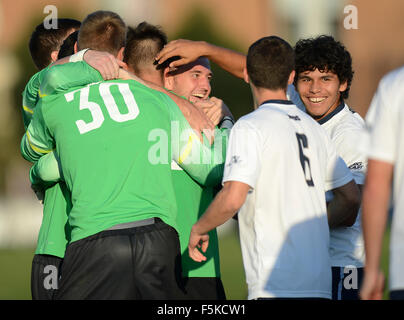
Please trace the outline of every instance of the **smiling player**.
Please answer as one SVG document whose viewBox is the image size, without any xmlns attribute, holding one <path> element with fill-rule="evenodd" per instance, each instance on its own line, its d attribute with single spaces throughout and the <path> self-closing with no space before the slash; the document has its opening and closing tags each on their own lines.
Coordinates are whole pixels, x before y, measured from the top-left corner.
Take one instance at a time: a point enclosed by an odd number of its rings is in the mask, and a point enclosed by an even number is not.
<svg viewBox="0 0 404 320">
<path fill-rule="evenodd" d="M 341 43 L 336 41 L 330 36 L 320 36 L 314 39 L 303 39 L 298 41 L 295 46 L 296 62 L 296 69 L 295 86 L 304 105 L 307 113 L 311 115 L 327 132 L 337 149 L 338 154 L 342 157 L 351 171 L 357 184 L 361 187 L 364 183 L 365 173 L 367 165 L 366 156 L 360 151 L 356 142 L 364 127 L 364 121 L 358 114 L 348 107 L 344 101 L 348 96 L 353 76 L 352 61 L 350 54 Z M 330 226 L 330 252 L 333 275 L 333 299 L 358 299 L 358 290 L 363 274 L 363 268 L 365 257 L 361 226 L 360 211 L 354 225 L 350 227 Z M 326 195 L 328 201 L 332 200 L 333 194 L 329 191 Z"/>
</svg>

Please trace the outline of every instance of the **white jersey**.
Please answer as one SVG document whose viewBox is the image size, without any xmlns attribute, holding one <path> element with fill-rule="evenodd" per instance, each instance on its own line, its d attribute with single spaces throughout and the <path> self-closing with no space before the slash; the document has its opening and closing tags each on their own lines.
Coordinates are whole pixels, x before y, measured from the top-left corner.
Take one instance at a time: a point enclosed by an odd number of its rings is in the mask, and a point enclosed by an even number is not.
<svg viewBox="0 0 404 320">
<path fill-rule="evenodd" d="M 233 128 L 230 136 L 223 181 L 239 181 L 251 186 L 247 199 L 238 214 L 241 246 L 248 287 L 248 299 L 254 299 L 260 297 L 310 297 L 331 298 L 331 268 L 329 254 L 329 230 L 326 210 L 325 191 L 339 187 L 352 180 L 352 175 L 341 158 L 337 156 L 336 150 L 323 128 L 289 101 L 270 100 L 264 103 L 255 111 L 239 119 Z"/>
<path fill-rule="evenodd" d="M 390 249 L 390 270 L 389 274 L 390 290 L 404 290 L 404 214 L 404 187 L 403 183 L 404 179 L 404 114 L 403 110 L 404 100 L 404 66 L 386 75 L 381 81 L 370 106 L 366 122 L 370 132 L 369 159 L 372 159 L 394 164 L 393 195 L 394 210 L 391 230 Z"/>
<path fill-rule="evenodd" d="M 365 153 L 360 150 L 358 140 L 365 129 L 365 123 L 358 113 L 352 111 L 347 105 L 342 103 L 331 113 L 318 122 L 324 128 L 335 145 L 337 152 L 343 159 L 352 173 L 356 183 L 360 185 L 364 185 L 367 166 L 367 158 Z M 330 253 L 332 266 L 345 267 L 349 266 L 364 267 L 365 255 L 361 222 L 361 208 L 355 223 L 352 227 L 341 227 L 330 230 Z M 330 190 L 325 196 L 328 202 L 334 197 Z"/>
<path fill-rule="evenodd" d="M 335 145 L 337 152 L 343 159 L 351 171 L 357 184 L 364 184 L 367 166 L 367 158 L 363 148 L 359 141 L 363 141 L 363 134 L 365 127 L 364 121 L 359 114 L 352 112 L 346 104 L 340 104 L 334 111 L 318 122 L 322 125 Z M 348 266 L 363 267 L 365 259 L 365 253 L 362 233 L 361 218 L 361 208 L 355 223 L 352 227 L 346 227 L 336 228 L 330 231 L 330 253 L 332 266 L 344 267 Z M 290 98 L 301 110 L 306 111 L 306 110 L 294 86 L 289 84 L 287 93 Z M 327 192 L 326 198 L 329 202 L 333 197 L 332 192 Z"/>
</svg>

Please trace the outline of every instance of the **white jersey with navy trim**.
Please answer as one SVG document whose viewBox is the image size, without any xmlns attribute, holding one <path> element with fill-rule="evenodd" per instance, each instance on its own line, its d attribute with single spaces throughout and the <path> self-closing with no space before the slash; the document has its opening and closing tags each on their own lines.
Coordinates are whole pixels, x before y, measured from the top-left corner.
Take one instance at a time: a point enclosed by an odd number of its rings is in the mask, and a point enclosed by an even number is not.
<svg viewBox="0 0 404 320">
<path fill-rule="evenodd" d="M 324 118 L 318 121 L 326 131 L 331 139 L 334 143 L 338 153 L 343 159 L 352 173 L 357 184 L 364 185 L 367 166 L 367 159 L 366 155 L 360 148 L 358 141 L 362 135 L 365 128 L 365 123 L 361 116 L 352 110 L 345 104 L 341 103 L 335 110 Z M 332 266 L 345 267 L 349 266 L 364 267 L 365 255 L 361 222 L 361 208 L 355 223 L 352 227 L 341 227 L 330 230 L 330 253 Z M 327 201 L 330 201 L 333 197 L 331 190 L 326 195 Z"/>
<path fill-rule="evenodd" d="M 389 274 L 390 290 L 404 290 L 404 284 L 404 190 L 403 186 L 404 178 L 404 114 L 403 110 L 404 100 L 404 66 L 389 73 L 381 80 L 366 117 L 366 123 L 370 131 L 369 159 L 377 160 L 393 164 L 394 168 L 393 191 L 393 203 L 394 209 L 391 229 L 390 248 Z"/>
<path fill-rule="evenodd" d="M 365 123 L 361 116 L 357 113 L 352 111 L 346 104 L 341 104 L 334 111 L 318 122 L 322 125 L 335 145 L 338 153 L 343 159 L 351 171 L 357 184 L 363 185 L 366 173 L 367 165 L 367 158 L 363 147 L 359 141 L 363 142 L 363 134 L 365 127 Z M 344 267 L 349 266 L 364 267 L 365 255 L 361 223 L 361 208 L 355 223 L 352 227 L 344 227 L 331 230 L 330 235 L 330 253 L 332 266 Z M 306 111 L 306 110 L 294 86 L 289 84 L 287 93 L 290 98 L 301 110 Z M 332 199 L 332 192 L 326 193 L 327 201 Z"/>
<path fill-rule="evenodd" d="M 299 110 L 292 102 L 284 100 L 271 100 L 264 103 L 255 111 L 239 119 L 231 131 L 227 153 L 223 181 L 238 181 L 247 184 L 251 187 L 246 200 L 238 215 L 242 253 L 248 288 L 248 299 L 262 297 L 308 297 L 331 298 L 331 268 L 329 254 L 329 232 L 324 192 L 344 185 L 354 178 L 342 159 L 337 154 L 335 148 L 324 129 L 305 113 Z"/>
</svg>

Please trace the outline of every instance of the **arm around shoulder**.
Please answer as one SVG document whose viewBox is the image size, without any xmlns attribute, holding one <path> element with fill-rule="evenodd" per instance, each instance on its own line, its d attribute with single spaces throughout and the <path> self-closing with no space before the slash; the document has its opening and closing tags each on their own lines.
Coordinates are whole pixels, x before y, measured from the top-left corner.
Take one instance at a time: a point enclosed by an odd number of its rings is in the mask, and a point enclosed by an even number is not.
<svg viewBox="0 0 404 320">
<path fill-rule="evenodd" d="M 333 189 L 334 198 L 328 203 L 327 208 L 328 222 L 330 228 L 345 227 L 350 227 L 355 223 L 360 205 L 361 200 L 360 191 L 356 183 L 352 180 L 344 185 L 340 187 Z"/>
</svg>

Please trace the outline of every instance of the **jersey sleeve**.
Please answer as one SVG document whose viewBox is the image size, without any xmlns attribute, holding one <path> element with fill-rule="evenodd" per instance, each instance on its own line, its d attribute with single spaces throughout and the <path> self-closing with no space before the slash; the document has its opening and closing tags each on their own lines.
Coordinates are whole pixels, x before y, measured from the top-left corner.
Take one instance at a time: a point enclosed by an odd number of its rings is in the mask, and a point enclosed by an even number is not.
<svg viewBox="0 0 404 320">
<path fill-rule="evenodd" d="M 100 73 L 85 62 L 81 61 L 79 62 L 73 62 L 60 65 L 56 65 L 50 68 L 46 74 L 41 84 L 40 89 L 42 95 L 44 96 L 64 92 L 73 88 L 77 87 L 81 87 L 86 85 L 92 83 L 103 81 L 103 79 Z"/>
<path fill-rule="evenodd" d="M 36 185 L 34 184 L 46 185 L 50 183 L 55 183 L 61 181 L 61 175 L 60 166 L 57 156 L 56 158 L 55 150 L 41 157 L 31 168 L 30 171 L 30 178 L 31 184 Z"/>
<path fill-rule="evenodd" d="M 335 144 L 339 155 L 344 161 L 350 170 L 357 184 L 364 184 L 367 167 L 367 160 L 366 153 L 361 150 L 356 138 L 361 137 L 362 131 L 358 130 L 344 130 L 340 135 L 335 138 Z"/>
<path fill-rule="evenodd" d="M 338 155 L 334 144 L 327 135 L 324 130 L 324 134 L 323 136 L 326 144 L 327 154 L 327 163 L 326 172 L 325 187 L 325 191 L 329 191 L 342 186 L 353 180 L 353 176 L 351 172 L 342 158 Z"/>
<path fill-rule="evenodd" d="M 227 143 L 229 133 L 229 129 L 214 129 L 214 143 L 210 144 L 205 135 L 202 143 L 191 127 L 176 104 L 167 96 L 163 94 L 166 102 L 170 111 L 171 125 L 171 143 L 172 159 L 194 179 L 203 186 L 217 186 L 222 180 Z"/>
<path fill-rule="evenodd" d="M 255 188 L 261 168 L 261 157 L 263 145 L 262 138 L 258 130 L 245 120 L 239 119 L 231 130 L 229 141 L 229 145 L 227 151 L 224 173 L 223 178 L 223 183 L 227 181 L 236 181 L 248 184 L 251 188 Z"/>
<path fill-rule="evenodd" d="M 34 111 L 36 105 L 42 95 L 40 91 L 40 86 L 45 74 L 47 73 L 49 68 L 47 67 L 38 72 L 31 77 L 24 90 L 22 94 L 22 113 L 23 117 L 24 129 L 26 130 L 32 118 Z"/>
<path fill-rule="evenodd" d="M 49 153 L 55 148 L 54 141 L 50 132 L 45 123 L 43 115 L 43 100 L 41 99 L 36 106 L 36 110 L 29 125 L 27 130 L 22 139 L 20 147 L 22 155 L 25 159 L 31 162 L 36 162 L 40 157 Z"/>
<path fill-rule="evenodd" d="M 369 131 L 369 145 L 368 156 L 369 158 L 386 162 L 393 164 L 396 158 L 397 142 L 397 120 L 398 116 L 393 115 L 390 104 L 385 102 L 384 95 L 385 91 L 383 79 L 379 85 L 375 95 L 372 100 L 366 119 L 366 123 Z"/>
</svg>

